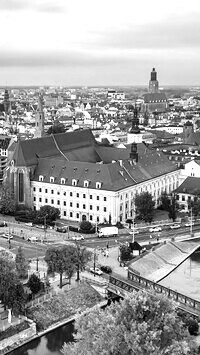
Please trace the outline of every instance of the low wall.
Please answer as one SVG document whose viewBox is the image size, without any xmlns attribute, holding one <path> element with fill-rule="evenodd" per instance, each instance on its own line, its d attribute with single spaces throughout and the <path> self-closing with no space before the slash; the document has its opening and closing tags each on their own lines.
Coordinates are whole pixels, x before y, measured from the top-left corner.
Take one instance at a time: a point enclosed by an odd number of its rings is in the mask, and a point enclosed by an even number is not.
<svg viewBox="0 0 200 355">
<path fill-rule="evenodd" d="M 36 325 L 34 322 L 30 321 L 29 326 L 30 327 L 20 332 L 15 334 L 12 336 L 8 338 L 6 338 L 1 341 L 0 342 L 0 354 L 2 355 L 7 353 L 9 348 L 11 349 L 15 348 L 29 339 L 30 339 L 36 335 Z"/>
</svg>

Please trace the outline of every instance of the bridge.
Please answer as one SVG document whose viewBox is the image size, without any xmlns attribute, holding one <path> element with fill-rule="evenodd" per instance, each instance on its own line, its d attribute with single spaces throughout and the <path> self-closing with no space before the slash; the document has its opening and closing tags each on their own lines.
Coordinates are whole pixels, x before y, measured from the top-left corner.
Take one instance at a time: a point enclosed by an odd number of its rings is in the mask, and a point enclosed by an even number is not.
<svg viewBox="0 0 200 355">
<path fill-rule="evenodd" d="M 178 292 L 161 285 L 157 283 L 135 274 L 129 270 L 128 273 L 128 280 L 123 279 L 119 276 L 115 277 L 116 276 L 109 276 L 109 282 L 107 288 L 108 294 L 108 298 L 116 297 L 117 296 L 122 298 L 126 295 L 132 292 L 144 289 L 148 291 L 154 291 L 159 294 L 162 294 L 177 302 L 177 308 L 181 309 L 191 314 L 196 316 L 200 316 L 200 302 Z"/>
</svg>

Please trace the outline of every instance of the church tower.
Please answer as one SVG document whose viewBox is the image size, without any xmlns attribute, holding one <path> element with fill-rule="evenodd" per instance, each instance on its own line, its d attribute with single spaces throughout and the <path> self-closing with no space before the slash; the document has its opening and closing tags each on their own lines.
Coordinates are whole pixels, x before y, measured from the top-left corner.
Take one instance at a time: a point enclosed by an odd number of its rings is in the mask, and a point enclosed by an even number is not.
<svg viewBox="0 0 200 355">
<path fill-rule="evenodd" d="M 11 105 L 10 103 L 9 94 L 7 89 L 5 89 L 4 98 L 3 105 L 4 103 L 5 119 L 6 123 L 8 123 L 9 125 L 10 121 Z"/>
<path fill-rule="evenodd" d="M 151 72 L 151 77 L 149 83 L 149 92 L 152 93 L 157 93 L 158 91 L 159 83 L 158 85 L 157 75 L 157 71 L 156 73 L 155 68 L 153 68 Z"/>
<path fill-rule="evenodd" d="M 35 128 L 34 138 L 39 138 L 43 136 L 44 134 L 44 118 L 43 103 L 43 99 L 41 95 L 39 95 L 38 102 L 38 106 L 36 115 Z"/>
</svg>

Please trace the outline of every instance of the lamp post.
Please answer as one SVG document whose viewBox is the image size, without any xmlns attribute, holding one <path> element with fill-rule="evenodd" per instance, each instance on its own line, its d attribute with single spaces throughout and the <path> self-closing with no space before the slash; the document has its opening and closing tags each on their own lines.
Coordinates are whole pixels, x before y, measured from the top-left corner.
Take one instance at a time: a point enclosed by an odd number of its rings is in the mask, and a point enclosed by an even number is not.
<svg viewBox="0 0 200 355">
<path fill-rule="evenodd" d="M 191 206 L 191 210 L 190 213 L 191 211 L 190 222 L 190 236 L 192 237 L 193 236 L 192 229 L 193 219 L 192 212 L 192 208 Z"/>
<path fill-rule="evenodd" d="M 46 230 L 47 228 L 46 221 L 47 213 L 44 217 L 44 241 L 46 241 Z"/>
<path fill-rule="evenodd" d="M 36 270 L 38 273 L 38 265 L 39 261 L 38 256 L 37 243 L 38 242 L 35 242 L 36 250 Z"/>
</svg>

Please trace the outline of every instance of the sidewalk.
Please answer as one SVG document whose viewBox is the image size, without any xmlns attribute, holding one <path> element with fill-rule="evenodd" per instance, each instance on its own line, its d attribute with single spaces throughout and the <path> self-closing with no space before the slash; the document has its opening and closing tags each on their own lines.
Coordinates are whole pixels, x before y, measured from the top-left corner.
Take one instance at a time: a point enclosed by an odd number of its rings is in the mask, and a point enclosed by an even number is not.
<svg viewBox="0 0 200 355">
<path fill-rule="evenodd" d="M 100 250 L 98 250 L 97 257 L 98 257 L 96 263 L 98 268 L 98 265 L 103 266 L 103 265 L 108 266 L 109 266 L 112 268 L 112 272 L 120 275 L 126 278 L 127 278 L 127 269 L 124 269 L 124 267 L 120 266 L 118 259 L 119 253 L 119 247 L 109 247 L 108 250 L 109 256 L 107 257 L 102 254 Z"/>
</svg>

